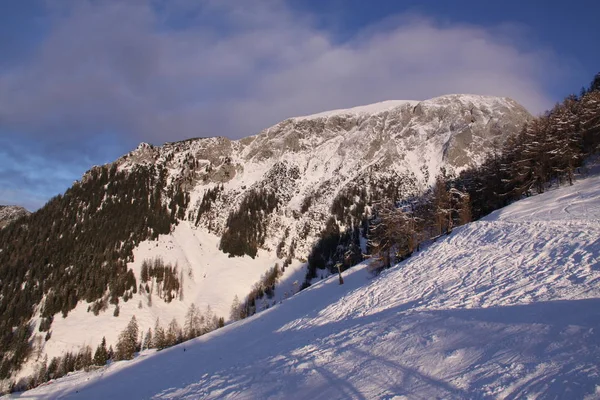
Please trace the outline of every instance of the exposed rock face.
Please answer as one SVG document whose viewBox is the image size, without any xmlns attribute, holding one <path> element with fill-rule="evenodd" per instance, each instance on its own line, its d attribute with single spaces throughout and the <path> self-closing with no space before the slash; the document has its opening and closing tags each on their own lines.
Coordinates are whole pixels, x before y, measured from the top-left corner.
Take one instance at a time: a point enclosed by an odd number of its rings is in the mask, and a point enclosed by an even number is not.
<svg viewBox="0 0 600 400">
<path fill-rule="evenodd" d="M 492 148 L 502 144 L 508 136 L 516 133 L 531 116 L 524 108 L 511 99 L 476 95 L 448 95 L 425 101 L 388 101 L 371 105 L 288 119 L 253 136 L 236 141 L 221 137 L 188 140 L 155 147 L 145 144 L 115 162 L 120 169 L 129 169 L 142 162 L 168 167 L 170 184 L 180 185 L 191 197 L 185 216 L 219 234 L 226 228 L 227 218 L 251 189 L 265 189 L 276 194 L 279 204 L 276 212 L 268 216 L 268 230 L 265 247 L 272 249 L 283 239 L 288 246 L 294 240 L 297 249 L 296 256 L 304 256 L 329 216 L 332 203 L 340 192 L 357 185 L 377 187 L 391 181 L 398 182 L 399 197 L 423 190 L 433 183 L 442 168 L 451 174 L 481 163 Z M 198 210 L 206 190 L 223 184 L 212 207 L 199 215 Z M 288 226 L 289 234 L 283 234 Z"/>
<path fill-rule="evenodd" d="M 30 214 L 31 213 L 24 208 L 19 206 L 4 206 L 0 205 L 0 229 L 4 228 L 8 224 L 22 217 Z"/>
</svg>

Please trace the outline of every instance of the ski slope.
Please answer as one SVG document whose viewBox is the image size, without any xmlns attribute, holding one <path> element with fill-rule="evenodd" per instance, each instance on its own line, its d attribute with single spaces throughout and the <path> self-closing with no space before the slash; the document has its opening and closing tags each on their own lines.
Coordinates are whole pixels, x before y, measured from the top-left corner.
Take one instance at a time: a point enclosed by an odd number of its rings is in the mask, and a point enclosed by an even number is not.
<svg viewBox="0 0 600 400">
<path fill-rule="evenodd" d="M 547 399 L 600 399 L 600 225 L 600 177 L 591 177 L 566 187 L 513 204 L 480 221 L 463 226 L 406 261 L 373 278 L 364 264 L 347 272 L 344 285 L 338 285 L 336 276 L 321 282 L 251 318 L 158 353 L 146 352 L 130 362 L 119 362 L 91 373 L 75 373 L 36 389 L 20 394 L 20 398 L 117 399 L 395 399 Z"/>
</svg>

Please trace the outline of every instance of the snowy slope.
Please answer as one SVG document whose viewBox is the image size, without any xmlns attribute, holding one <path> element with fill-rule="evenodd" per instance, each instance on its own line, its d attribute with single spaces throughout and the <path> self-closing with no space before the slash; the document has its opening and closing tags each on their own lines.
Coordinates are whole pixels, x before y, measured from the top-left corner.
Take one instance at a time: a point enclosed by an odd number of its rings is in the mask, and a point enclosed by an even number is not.
<svg viewBox="0 0 600 400">
<path fill-rule="evenodd" d="M 210 305 L 211 312 L 228 320 L 232 302 L 235 296 L 242 299 L 249 293 L 254 283 L 258 282 L 267 268 L 281 262 L 275 255 L 261 250 L 256 260 L 246 256 L 232 259 L 218 249 L 219 238 L 200 229 L 195 229 L 186 221 L 181 221 L 170 235 L 161 235 L 157 241 L 144 241 L 134 251 L 134 262 L 128 264 L 139 280 L 143 260 L 161 257 L 166 264 L 177 265 L 179 271 L 183 271 L 183 299 L 177 298 L 167 304 L 154 293 L 150 303 L 148 294 L 139 292 L 128 301 L 119 303 L 119 317 L 113 317 L 114 306 L 96 316 L 87 311 L 89 304 L 83 301 L 64 318 L 57 314 L 52 326 L 52 337 L 44 346 L 44 353 L 50 358 L 60 356 L 67 351 L 78 350 L 81 346 L 88 345 L 95 349 L 105 336 L 108 345 L 115 345 L 119 335 L 134 314 L 142 333 L 154 328 L 157 318 L 164 328 L 175 318 L 180 326 L 184 326 L 184 318 L 191 304 L 195 304 L 203 314 Z M 276 296 L 270 301 L 269 305 L 297 291 L 298 285 L 292 285 L 304 275 L 302 268 L 303 263 L 295 261 L 286 270 L 276 291 Z M 20 376 L 26 376 L 31 373 L 35 363 L 30 363 L 29 368 L 22 371 Z"/>
<path fill-rule="evenodd" d="M 530 117 L 526 110 L 510 99 L 486 96 L 450 95 L 424 101 L 389 101 L 343 110 L 337 110 L 286 120 L 251 137 L 235 141 L 224 138 L 193 139 L 157 147 L 144 144 L 114 163 L 120 170 L 128 170 L 142 163 L 165 167 L 169 188 L 179 187 L 191 197 L 183 219 L 158 241 L 143 241 L 134 251 L 134 262 L 128 264 L 140 283 L 141 264 L 146 258 L 162 257 L 165 262 L 176 264 L 183 273 L 184 297 L 167 304 L 155 297 L 150 305 L 146 295 L 139 292 L 130 300 L 119 304 L 119 317 L 113 317 L 114 306 L 96 316 L 87 311 L 90 304 L 82 302 L 64 318 L 59 314 L 55 316 L 50 340 L 44 342 L 45 333 L 34 331 L 43 347 L 38 357 L 30 359 L 16 379 L 29 375 L 46 354 L 50 359 L 67 351 L 78 351 L 84 344 L 95 348 L 105 336 L 108 345 L 113 345 L 134 314 L 143 332 L 153 326 L 157 318 L 165 326 L 174 318 L 182 325 L 185 314 L 192 302 L 204 312 L 209 305 L 214 313 L 227 319 L 234 296 L 243 299 L 263 274 L 277 263 L 281 266 L 287 257 L 293 262 L 276 291 L 279 300 L 295 293 L 304 275 L 302 264 L 331 215 L 331 207 L 337 195 L 350 187 L 361 187 L 371 191 L 398 183 L 399 196 L 406 196 L 428 187 L 442 167 L 455 171 L 480 163 L 493 141 L 502 141 Z M 278 209 L 265 216 L 266 240 L 256 258 L 230 257 L 218 250 L 219 239 L 224 230 L 227 219 L 252 189 L 263 189 L 276 194 Z M 208 190 L 223 186 L 208 210 L 198 218 L 200 206 Z M 282 245 L 282 250 L 277 258 L 275 250 Z M 32 322 L 39 324 L 39 312 Z"/>
<path fill-rule="evenodd" d="M 359 116 L 362 115 L 374 115 L 388 111 L 401 106 L 407 105 L 414 106 L 419 103 L 419 101 L 409 100 L 390 100 L 361 106 L 354 107 L 347 109 L 340 109 L 322 112 L 306 116 L 296 117 L 293 120 L 307 120 L 321 118 L 328 118 L 336 116 L 349 115 Z"/>
<path fill-rule="evenodd" d="M 42 346 L 17 374 L 16 379 L 29 376 L 46 354 L 51 359 L 68 351 L 78 352 L 85 344 L 95 348 L 105 336 L 108 345 L 115 345 L 119 334 L 134 314 L 143 332 L 154 325 L 157 318 L 164 327 L 174 318 L 181 325 L 192 302 L 204 313 L 209 305 L 213 313 L 227 319 L 234 295 L 243 300 L 252 287 L 269 268 L 288 259 L 292 262 L 276 291 L 276 298 L 258 306 L 263 308 L 296 292 L 305 274 L 305 260 L 332 214 L 332 204 L 338 195 L 349 189 L 365 188 L 369 196 L 396 184 L 399 197 L 416 194 L 429 186 L 442 168 L 456 172 L 468 166 L 480 164 L 493 144 L 518 131 L 523 123 L 531 117 L 525 109 L 511 99 L 488 96 L 448 95 L 424 101 L 390 101 L 285 120 L 253 136 L 234 141 L 221 137 L 188 140 L 155 147 L 145 143 L 113 163 L 124 172 L 143 164 L 165 167 L 167 186 L 162 194 L 168 203 L 169 190 L 177 188 L 188 194 L 190 199 L 182 220 L 157 241 L 144 241 L 134 249 L 134 261 L 128 264 L 140 283 L 141 262 L 159 256 L 183 272 L 184 297 L 167 304 L 155 296 L 150 304 L 145 294 L 138 292 L 128 302 L 120 301 L 118 318 L 113 316 L 114 305 L 96 317 L 88 310 L 89 304 L 82 302 L 64 318 L 59 314 L 55 315 L 49 340 L 37 329 L 40 322 L 39 308 L 33 320 L 36 346 Z M 242 257 L 230 258 L 217 248 L 229 216 L 252 190 L 265 190 L 276 195 L 278 208 L 265 216 L 266 237 L 256 258 Z M 221 188 L 208 210 L 200 211 L 207 190 Z M 338 221 L 343 230 L 347 221 Z"/>
<path fill-rule="evenodd" d="M 223 191 L 217 196 L 211 209 L 200 216 L 198 225 L 222 235 L 228 217 L 252 189 L 264 189 L 276 194 L 279 203 L 278 212 L 267 217 L 268 231 L 264 249 L 274 249 L 283 239 L 286 251 L 294 241 L 297 258 L 306 257 L 331 214 L 331 206 L 337 195 L 353 185 L 374 186 L 392 181 L 400 184 L 401 195 L 406 197 L 430 186 L 443 167 L 450 174 L 481 163 L 493 146 L 500 144 L 509 136 L 518 132 L 531 115 L 512 99 L 489 96 L 465 95 L 448 95 L 424 101 L 393 100 L 348 109 L 328 111 L 308 116 L 287 119 L 252 136 L 233 141 L 222 137 L 195 139 L 154 147 L 144 144 L 115 162 L 120 170 L 128 170 L 140 164 L 164 165 L 167 169 L 169 182 L 182 185 L 190 195 L 191 200 L 185 216 L 196 223 L 201 203 L 207 190 L 223 184 Z M 302 203 L 310 205 L 302 210 Z M 290 234 L 284 237 L 287 228 Z"/>
<path fill-rule="evenodd" d="M 334 279 L 323 281 L 259 315 L 156 354 L 145 353 L 131 362 L 118 362 L 91 374 L 77 373 L 23 394 L 24 398 L 123 399 L 227 398 L 244 399 L 312 398 L 317 399 L 425 399 L 544 398 L 600 399 L 600 190 L 600 177 L 592 177 L 566 187 L 525 200 L 494 213 L 484 220 L 463 226 L 410 259 L 373 279 L 364 264 L 349 271 L 342 286 Z"/>
</svg>

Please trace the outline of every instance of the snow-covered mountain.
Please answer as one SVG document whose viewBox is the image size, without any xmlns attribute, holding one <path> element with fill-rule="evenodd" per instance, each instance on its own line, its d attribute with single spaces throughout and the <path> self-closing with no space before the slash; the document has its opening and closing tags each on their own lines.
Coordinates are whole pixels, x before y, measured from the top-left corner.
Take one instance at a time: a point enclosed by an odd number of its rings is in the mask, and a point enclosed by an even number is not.
<svg viewBox="0 0 600 400">
<path fill-rule="evenodd" d="M 531 116 L 523 107 L 508 98 L 468 95 L 448 95 L 425 101 L 389 101 L 353 108 L 288 119 L 253 136 L 238 140 L 221 137 L 188 140 L 157 147 L 141 144 L 137 149 L 116 161 L 122 171 L 140 164 L 166 165 L 169 172 L 168 181 L 179 185 L 191 195 L 185 217 L 219 236 L 224 232 L 229 215 L 236 209 L 251 190 L 265 190 L 275 194 L 279 203 L 276 215 L 266 215 L 267 234 L 262 248 L 273 250 L 283 241 L 285 251 L 294 243 L 296 257 L 305 258 L 328 218 L 335 198 L 349 188 L 364 187 L 384 190 L 393 181 L 397 186 L 394 191 L 401 197 L 420 191 L 432 184 L 442 168 L 451 173 L 479 164 L 494 147 L 502 144 L 507 137 L 519 131 Z M 207 190 L 219 187 L 208 209 L 202 206 Z"/>
<path fill-rule="evenodd" d="M 495 212 L 480 221 L 464 225 L 378 277 L 370 276 L 366 263 L 348 271 L 343 286 L 335 278 L 322 281 L 266 311 L 212 333 L 157 353 L 149 350 L 130 362 L 117 362 L 91 373 L 75 373 L 24 394 L 26 398 L 113 399 L 258 399 L 348 399 L 433 399 L 539 398 L 600 399 L 600 243 L 600 176 L 593 176 L 566 187 L 523 200 Z"/>
<path fill-rule="evenodd" d="M 19 206 L 6 206 L 0 205 L 0 229 L 7 225 L 13 221 L 22 217 L 30 214 L 30 212 L 24 208 Z"/>
<path fill-rule="evenodd" d="M 488 153 L 518 131 L 532 116 L 512 99 L 470 95 L 449 95 L 425 101 L 394 101 L 288 119 L 253 136 L 238 140 L 219 137 L 187 140 L 156 147 L 146 143 L 107 166 L 93 168 L 72 188 L 73 196 L 57 200 L 56 210 L 41 210 L 39 220 L 58 230 L 49 234 L 45 228 L 41 234 L 58 241 L 51 246 L 67 253 L 56 263 L 72 255 L 71 244 L 87 251 L 90 247 L 77 242 L 86 234 L 90 242 L 112 232 L 93 230 L 115 216 L 135 226 L 136 222 L 121 213 L 126 204 L 147 203 L 154 194 L 141 198 L 124 190 L 138 184 L 147 193 L 162 192 L 159 204 L 168 205 L 172 223 L 154 240 L 140 240 L 124 261 L 135 277 L 132 287 L 125 288 L 120 301 L 108 303 L 106 293 L 99 314 L 95 316 L 91 308 L 101 301 L 90 304 L 82 294 L 87 288 L 72 284 L 79 297 L 73 300 L 71 293 L 62 293 L 60 302 L 54 299 L 55 312 L 48 328 L 49 317 L 41 318 L 48 295 L 35 308 L 32 327 L 35 358 L 31 357 L 17 377 L 28 376 L 45 355 L 51 358 L 88 345 L 95 348 L 105 336 L 108 345 L 113 345 L 134 314 L 142 332 L 154 327 L 157 320 L 164 326 L 174 319 L 181 325 L 191 304 L 227 319 L 234 297 L 244 298 L 267 270 L 277 264 L 286 268 L 273 297 L 256 306 L 265 309 L 297 292 L 304 279 L 307 256 L 332 215 L 332 204 L 344 196 L 349 199 L 343 206 L 355 210 L 357 201 L 371 202 L 382 196 L 400 198 L 420 193 L 431 185 L 441 170 L 452 174 L 482 162 Z M 141 276 L 142 262 L 157 257 L 178 268 L 180 287 L 173 301 L 167 302 L 143 288 Z M 254 229 L 252 238 L 243 237 L 240 241 L 251 241 L 256 248 L 240 257 L 231 257 L 221 249 L 223 235 L 242 229 Z M 274 207 L 260 205 L 252 220 L 243 219 L 255 198 L 269 197 L 273 199 Z M 84 264 L 77 271 L 92 284 L 103 281 L 87 272 L 101 266 Z M 121 240 L 102 255 L 118 249 L 126 255 L 127 240 Z M 62 215 L 61 206 L 72 210 L 68 220 L 54 221 L 54 215 Z M 134 182 L 110 181 L 118 174 L 135 176 Z M 358 221 L 334 220 L 341 230 Z M 135 234 L 151 236 L 153 228 L 145 227 Z M 68 267 L 55 264 L 61 274 Z M 62 243 L 63 231 L 71 234 Z M 242 226 L 231 223 L 241 217 Z M 106 273 L 122 268 L 117 264 Z M 145 166 L 144 174 L 133 175 Z M 60 282 L 69 281 L 66 275 Z"/>
</svg>

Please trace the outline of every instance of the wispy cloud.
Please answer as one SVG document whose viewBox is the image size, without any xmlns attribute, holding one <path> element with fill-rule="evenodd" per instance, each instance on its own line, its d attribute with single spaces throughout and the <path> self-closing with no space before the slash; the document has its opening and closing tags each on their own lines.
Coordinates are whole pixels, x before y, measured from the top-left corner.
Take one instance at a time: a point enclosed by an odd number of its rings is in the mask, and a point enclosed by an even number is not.
<svg viewBox="0 0 600 400">
<path fill-rule="evenodd" d="M 536 113 L 552 103 L 543 90 L 552 54 L 520 49 L 514 38 L 480 27 L 445 24 L 421 16 L 400 16 L 357 34 L 347 42 L 335 43 L 328 32 L 315 28 L 308 17 L 294 15 L 282 2 L 138 1 L 131 2 L 74 2 L 56 12 L 51 30 L 30 63 L 0 73 L 0 125 L 51 140 L 54 135 L 75 137 L 113 131 L 141 140 L 158 142 L 202 135 L 246 136 L 288 116 L 395 98 L 422 99 L 446 93 L 467 92 L 511 96 Z"/>
<path fill-rule="evenodd" d="M 253 134 L 287 117 L 391 99 L 424 99 L 448 93 L 477 93 L 512 97 L 534 112 L 540 112 L 553 103 L 545 90 L 560 70 L 556 57 L 550 52 L 527 48 L 526 34 L 510 25 L 499 27 L 469 26 L 440 21 L 421 15 L 398 15 L 359 31 L 343 42 L 337 41 L 335 33 L 319 27 L 311 15 L 292 11 L 284 1 L 259 1 L 203 0 L 61 1 L 47 0 L 47 33 L 30 56 L 0 67 L 0 136 L 38 144 L 28 150 L 47 163 L 68 166 L 75 179 L 93 163 L 105 162 L 107 153 L 114 157 L 140 141 L 159 143 L 192 137 L 221 135 L 237 138 Z M 6 160 L 0 159 L 0 173 L 9 171 Z M 18 182 L 14 180 L 12 187 L 4 186 L 4 193 L 13 193 Z M 61 178 L 45 171 L 47 180 L 55 182 Z"/>
</svg>

